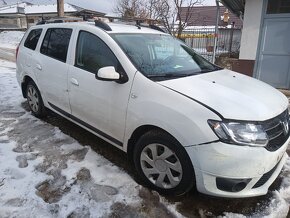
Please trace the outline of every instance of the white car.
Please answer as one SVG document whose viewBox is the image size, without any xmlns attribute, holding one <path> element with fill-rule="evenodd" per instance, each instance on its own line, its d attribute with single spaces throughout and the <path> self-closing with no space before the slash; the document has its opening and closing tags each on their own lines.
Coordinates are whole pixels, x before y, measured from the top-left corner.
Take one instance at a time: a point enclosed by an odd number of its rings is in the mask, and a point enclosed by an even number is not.
<svg viewBox="0 0 290 218">
<path fill-rule="evenodd" d="M 95 21 L 97 23 L 57 23 L 38 25 L 29 29 L 20 44 L 17 53 L 17 79 L 32 112 L 36 117 L 44 116 L 48 108 L 114 145 L 128 154 L 144 184 L 164 194 L 182 195 L 195 186 L 199 192 L 211 195 L 237 198 L 262 195 L 266 194 L 269 187 L 279 174 L 287 158 L 286 150 L 289 142 L 289 125 L 288 100 L 284 95 L 267 84 L 244 75 L 223 69 L 210 63 L 196 53 L 184 43 L 153 26 L 149 28 L 138 26 Z"/>
</svg>

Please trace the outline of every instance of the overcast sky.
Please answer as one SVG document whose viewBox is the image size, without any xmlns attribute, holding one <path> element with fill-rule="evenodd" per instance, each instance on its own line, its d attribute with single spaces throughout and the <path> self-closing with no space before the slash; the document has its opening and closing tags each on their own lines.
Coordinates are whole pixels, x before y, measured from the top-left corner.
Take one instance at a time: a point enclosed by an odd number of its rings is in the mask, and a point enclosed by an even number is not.
<svg viewBox="0 0 290 218">
<path fill-rule="evenodd" d="M 87 9 L 92 9 L 97 11 L 104 12 L 110 14 L 114 13 L 113 12 L 113 8 L 116 3 L 117 0 L 65 0 L 65 2 L 74 4 L 78 6 L 83 7 Z M 36 4 L 51 4 L 56 3 L 56 0 L 22 0 L 25 1 L 30 2 Z M 204 5 L 215 5 L 215 0 L 205 0 L 203 4 Z M 7 4 L 13 4 L 11 3 L 21 2 L 21 0 L 5 0 Z"/>
</svg>

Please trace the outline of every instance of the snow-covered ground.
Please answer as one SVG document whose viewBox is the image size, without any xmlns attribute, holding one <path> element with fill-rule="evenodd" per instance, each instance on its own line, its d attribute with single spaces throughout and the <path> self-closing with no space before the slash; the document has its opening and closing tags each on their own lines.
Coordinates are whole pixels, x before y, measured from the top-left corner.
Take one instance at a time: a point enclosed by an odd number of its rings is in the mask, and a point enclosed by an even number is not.
<svg viewBox="0 0 290 218">
<path fill-rule="evenodd" d="M 59 128 L 38 119 L 25 110 L 25 103 L 15 76 L 15 63 L 5 61 L 0 59 L 0 217 L 122 217 L 182 217 L 176 205 L 181 204 L 177 201 L 169 203 L 164 197 L 160 197 L 157 193 L 149 191 L 136 183 L 126 172 L 94 151 L 88 146 L 80 144 L 76 140 L 62 132 Z M 269 203 L 257 207 L 250 217 L 257 217 L 282 218 L 287 216 L 290 203 L 290 160 L 289 158 L 282 173 L 282 183 L 279 189 L 270 193 Z M 244 217 L 242 204 L 240 213 L 231 213 L 228 205 L 224 205 L 224 217 Z M 208 205 L 208 210 L 197 209 L 201 217 L 206 217 L 215 206 Z M 5 41 L 11 49 L 17 44 L 15 40 Z M 189 210 L 196 210 L 196 206 L 192 205 L 185 214 L 191 214 Z M 0 33 L 0 47 L 3 45 Z"/>
<path fill-rule="evenodd" d="M 142 206 L 144 202 L 140 196 L 140 193 L 151 195 L 151 193 L 140 186 L 126 173 L 104 158 L 93 151 L 90 147 L 81 145 L 77 141 L 63 133 L 57 128 L 34 117 L 21 106 L 23 99 L 15 77 L 15 64 L 0 60 L 0 197 L 0 217 L 65 217 L 69 215 L 76 217 L 101 217 L 111 215 L 115 213 L 130 216 L 146 216 L 153 212 L 143 212 Z M 174 205 L 164 204 L 164 199 L 158 197 L 158 202 L 161 212 L 180 216 L 175 210 Z"/>
<path fill-rule="evenodd" d="M 4 31 L 0 33 L 0 47 L 3 48 L 11 49 L 15 49 L 21 40 L 24 34 L 24 32 L 22 31 Z"/>
</svg>

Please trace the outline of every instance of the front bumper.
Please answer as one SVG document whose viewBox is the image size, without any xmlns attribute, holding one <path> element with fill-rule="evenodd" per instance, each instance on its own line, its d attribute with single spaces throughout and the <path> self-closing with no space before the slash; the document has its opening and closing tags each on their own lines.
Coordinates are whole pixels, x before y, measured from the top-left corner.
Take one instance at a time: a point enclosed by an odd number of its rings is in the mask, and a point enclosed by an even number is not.
<svg viewBox="0 0 290 218">
<path fill-rule="evenodd" d="M 194 167 L 196 178 L 196 184 L 197 190 L 203 193 L 216 196 L 236 198 L 257 196 L 266 194 L 270 185 L 271 185 L 278 176 L 282 169 L 288 157 L 286 152 L 290 139 L 289 137 L 287 140 L 278 150 L 271 152 L 261 147 L 256 147 L 232 145 L 219 142 L 197 146 L 187 147 L 186 149 L 190 157 Z M 243 180 L 248 181 L 244 188 L 239 191 L 223 191 L 217 184 L 217 178 L 225 180 Z"/>
</svg>

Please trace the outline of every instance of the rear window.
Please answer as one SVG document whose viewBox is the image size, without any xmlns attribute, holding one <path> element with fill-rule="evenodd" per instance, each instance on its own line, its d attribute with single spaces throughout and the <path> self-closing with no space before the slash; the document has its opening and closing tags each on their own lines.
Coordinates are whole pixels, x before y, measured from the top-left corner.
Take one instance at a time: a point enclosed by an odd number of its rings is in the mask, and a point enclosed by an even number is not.
<svg viewBox="0 0 290 218">
<path fill-rule="evenodd" d="M 36 47 L 40 37 L 42 30 L 43 29 L 35 29 L 31 30 L 29 34 L 24 43 L 24 45 L 25 47 L 30 49 L 35 50 Z"/>
<path fill-rule="evenodd" d="M 64 62 L 66 62 L 67 56 L 67 52 L 72 32 L 72 29 L 62 28 L 51 28 L 49 29 L 48 29 L 44 38 L 40 51 L 41 53 L 58 60 Z"/>
</svg>

